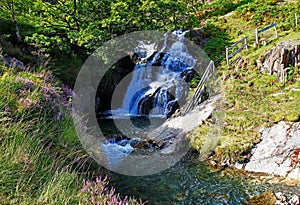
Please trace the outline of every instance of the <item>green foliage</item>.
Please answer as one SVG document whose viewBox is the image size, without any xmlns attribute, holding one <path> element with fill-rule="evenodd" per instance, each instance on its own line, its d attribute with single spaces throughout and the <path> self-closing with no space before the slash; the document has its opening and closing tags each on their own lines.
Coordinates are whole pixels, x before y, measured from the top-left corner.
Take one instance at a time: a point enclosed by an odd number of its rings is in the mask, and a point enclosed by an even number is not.
<svg viewBox="0 0 300 205">
<path fill-rule="evenodd" d="M 289 29 L 294 27 L 295 23 L 294 14 L 298 12 L 298 7 L 299 9 L 300 4 L 299 2 L 295 3 L 293 2 L 289 3 L 289 2 L 284 3 L 280 0 L 276 0 L 260 1 L 256 0 L 252 2 L 244 5 L 238 8 L 236 12 L 235 17 L 241 18 L 245 21 L 247 21 L 251 24 L 258 27 L 265 26 L 273 22 L 277 23 L 279 29 L 285 30 L 289 30 Z"/>
<path fill-rule="evenodd" d="M 95 164 L 82 147 L 77 135 L 72 118 L 69 113 L 69 108 L 61 105 L 71 100 L 70 96 L 66 99 L 59 97 L 71 91 L 60 85 L 51 73 L 43 70 L 39 73 L 19 72 L 11 68 L 7 68 L 0 66 L 0 73 L 0 171 L 0 204 L 85 204 L 89 199 L 88 195 L 84 194 L 82 190 L 84 182 L 84 177 L 101 174 L 101 170 L 97 169 L 90 170 Z M 96 198 L 104 201 L 108 201 L 112 198 L 116 198 L 122 200 L 118 195 L 104 187 L 108 184 L 105 182 L 99 185 L 105 189 L 98 190 L 97 194 L 93 193 Z M 128 199 L 129 204 L 142 204 L 134 200 Z M 65 114 L 57 117 L 58 112 L 61 112 Z M 57 105 L 59 105 L 59 110 L 55 110 Z M 20 99 L 30 99 L 30 101 L 22 100 Z"/>
<path fill-rule="evenodd" d="M 296 75 L 296 68 L 294 67 L 289 67 L 288 71 L 287 72 L 286 80 L 288 81 L 292 81 L 294 76 L 295 73 Z"/>
<path fill-rule="evenodd" d="M 132 31 L 141 30 L 152 30 L 156 29 L 163 30 L 172 30 L 180 28 L 190 28 L 193 24 L 193 16 L 189 15 L 190 7 L 182 1 L 178 0 L 162 0 L 156 1 L 144 0 L 136 1 L 132 0 L 120 1 L 107 0 L 99 2 L 100 1 L 91 0 L 80 2 L 68 0 L 69 1 L 55 1 L 55 3 L 35 2 L 34 6 L 34 10 L 32 14 L 37 27 L 42 31 L 31 36 L 27 36 L 26 41 L 52 49 L 56 48 L 67 53 L 70 49 L 66 44 L 73 44 L 91 50 L 98 48 L 104 42 L 115 36 L 121 35 Z"/>
</svg>

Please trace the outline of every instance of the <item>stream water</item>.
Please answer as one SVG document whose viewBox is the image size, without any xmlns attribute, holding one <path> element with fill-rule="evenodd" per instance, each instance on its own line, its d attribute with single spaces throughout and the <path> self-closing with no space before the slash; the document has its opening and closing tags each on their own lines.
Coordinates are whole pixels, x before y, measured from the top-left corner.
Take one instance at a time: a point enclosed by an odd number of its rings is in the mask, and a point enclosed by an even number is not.
<svg viewBox="0 0 300 205">
<path fill-rule="evenodd" d="M 111 172 L 110 177 L 110 186 L 114 187 L 122 196 L 132 196 L 148 202 L 148 204 L 185 204 L 200 205 L 234 204 L 239 205 L 245 203 L 247 199 L 253 196 L 258 195 L 268 190 L 292 193 L 297 193 L 300 188 L 284 185 L 274 185 L 266 183 L 255 183 L 249 178 L 245 176 L 237 176 L 225 170 L 221 171 L 216 171 L 206 166 L 197 158 L 199 154 L 190 151 L 179 162 L 170 168 L 162 172 L 156 174 L 145 176 L 127 176 Z M 170 109 L 170 104 L 182 97 L 183 88 L 180 86 L 174 86 L 174 81 L 179 81 L 184 71 L 191 70 L 195 63 L 195 61 L 187 52 L 182 40 L 185 35 L 181 33 L 176 41 L 166 53 L 161 65 L 153 76 L 152 65 L 160 58 L 158 54 L 164 51 L 165 45 L 148 63 L 141 63 L 137 65 L 133 74 L 132 81 L 129 85 L 122 106 L 119 110 L 109 111 L 113 115 L 107 118 L 99 120 L 99 124 L 102 131 L 108 139 L 125 133 L 129 139 L 137 139 L 141 133 L 146 132 L 162 124 Z M 106 152 L 108 160 L 117 162 L 134 151 L 134 147 L 132 147 L 129 140 L 108 140 L 108 143 L 100 145 Z M 144 113 L 142 106 L 147 96 L 148 104 L 152 102 L 152 106 L 149 112 Z M 135 126 L 135 130 L 125 125 L 129 119 Z M 115 125 L 116 121 L 122 127 L 127 130 L 121 132 Z M 151 53 L 145 53 L 144 58 L 147 59 L 155 52 L 149 48 Z M 167 93 L 169 89 L 173 89 L 172 98 Z M 127 116 L 123 126 L 122 115 Z"/>
<path fill-rule="evenodd" d="M 234 176 L 233 172 L 222 171 L 216 172 L 203 164 L 197 157 L 197 155 L 190 152 L 179 163 L 167 170 L 161 173 L 149 176 L 139 177 L 126 176 L 112 173 L 110 180 L 111 186 L 115 187 L 117 192 L 124 196 L 133 196 L 149 203 L 146 204 L 157 204 L 168 205 L 166 204 L 215 205 L 223 204 L 238 205 L 245 204 L 246 200 L 252 197 L 268 191 L 299 194 L 299 187 L 255 182 L 250 178 L 245 176 Z"/>
<path fill-rule="evenodd" d="M 247 199 L 268 191 L 280 192 L 294 194 L 299 194 L 300 186 L 291 186 L 280 184 L 263 183 L 243 173 L 225 169 L 220 171 L 209 167 L 199 160 L 199 154 L 191 150 L 177 164 L 166 170 L 160 173 L 146 176 L 128 176 L 110 172 L 110 186 L 116 189 L 123 197 L 128 196 L 141 199 L 149 204 L 159 204 L 166 205 L 170 204 L 211 205 L 227 204 L 234 205 L 238 205 L 245 204 Z M 108 135 L 113 136 L 120 134 L 114 125 L 114 121 L 110 119 L 106 119 L 101 122 L 103 132 L 107 132 Z M 133 119 L 140 130 L 147 129 L 151 127 L 147 118 L 138 118 Z M 111 149 L 121 150 L 125 155 L 131 152 L 132 148 L 111 141 Z M 131 138 L 137 135 L 138 129 L 128 132 Z M 160 120 L 156 119 L 157 125 L 153 124 L 153 127 L 158 126 Z"/>
</svg>

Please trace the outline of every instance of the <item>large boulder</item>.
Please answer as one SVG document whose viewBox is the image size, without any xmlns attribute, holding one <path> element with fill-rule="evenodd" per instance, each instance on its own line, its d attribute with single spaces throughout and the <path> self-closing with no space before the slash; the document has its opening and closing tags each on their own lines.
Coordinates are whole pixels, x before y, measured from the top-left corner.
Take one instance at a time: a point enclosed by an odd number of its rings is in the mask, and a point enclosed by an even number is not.
<svg viewBox="0 0 300 205">
<path fill-rule="evenodd" d="M 261 72 L 271 74 L 275 74 L 280 82 L 284 82 L 287 78 L 287 74 L 291 67 L 297 67 L 299 62 L 300 62 L 300 40 L 296 40 L 292 41 L 288 41 L 280 43 L 275 47 L 270 50 L 262 56 L 257 60 L 257 65 Z"/>
<path fill-rule="evenodd" d="M 262 140 L 252 151 L 252 156 L 246 165 L 244 170 L 254 172 L 266 173 L 279 176 L 288 177 L 295 180 L 300 180 L 300 172 L 299 168 L 300 164 L 300 159 L 299 155 L 300 147 L 300 123 L 291 123 L 282 121 L 269 128 L 264 128 L 262 131 Z"/>
</svg>

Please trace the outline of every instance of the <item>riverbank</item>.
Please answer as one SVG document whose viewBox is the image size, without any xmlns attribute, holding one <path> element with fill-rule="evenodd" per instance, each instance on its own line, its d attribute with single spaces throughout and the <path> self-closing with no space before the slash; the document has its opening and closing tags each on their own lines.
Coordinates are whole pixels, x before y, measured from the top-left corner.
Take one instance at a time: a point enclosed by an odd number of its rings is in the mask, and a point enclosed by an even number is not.
<svg viewBox="0 0 300 205">
<path fill-rule="evenodd" d="M 255 48 L 251 48 L 247 51 L 242 52 L 242 58 L 235 64 L 229 67 L 222 65 L 219 68 L 219 72 L 222 77 L 226 97 L 219 106 L 223 108 L 224 113 L 224 125 L 221 136 L 215 148 L 211 150 L 207 156 L 212 165 L 219 166 L 227 166 L 239 168 L 245 168 L 246 171 L 257 172 L 263 172 L 272 175 L 278 175 L 286 177 L 290 179 L 299 181 L 299 153 L 298 151 L 300 147 L 299 143 L 298 124 L 300 115 L 298 101 L 300 92 L 299 51 L 299 40 L 298 33 L 292 33 L 288 35 L 280 38 L 265 47 Z M 212 116 L 212 120 L 208 120 L 201 126 L 189 134 L 193 145 L 200 153 L 204 153 L 203 146 L 204 140 L 208 134 L 209 129 L 215 124 Z"/>
</svg>

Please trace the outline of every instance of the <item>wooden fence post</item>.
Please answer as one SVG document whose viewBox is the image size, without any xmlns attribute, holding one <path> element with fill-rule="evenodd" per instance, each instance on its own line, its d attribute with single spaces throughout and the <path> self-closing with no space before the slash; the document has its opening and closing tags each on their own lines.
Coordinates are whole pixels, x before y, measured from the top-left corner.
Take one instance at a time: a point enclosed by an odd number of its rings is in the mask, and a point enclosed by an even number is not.
<svg viewBox="0 0 300 205">
<path fill-rule="evenodd" d="M 257 27 L 255 30 L 255 35 L 256 43 L 257 47 L 259 44 L 258 31 Z"/>
<path fill-rule="evenodd" d="M 274 21 L 275 26 L 274 27 L 276 38 L 278 38 L 278 33 L 276 27 L 276 23 Z"/>
<path fill-rule="evenodd" d="M 247 36 L 244 36 L 244 42 L 246 46 L 246 50 L 248 50 L 248 43 Z"/>
<path fill-rule="evenodd" d="M 229 50 L 230 49 L 226 48 L 226 58 L 227 66 L 229 66 Z"/>
</svg>

